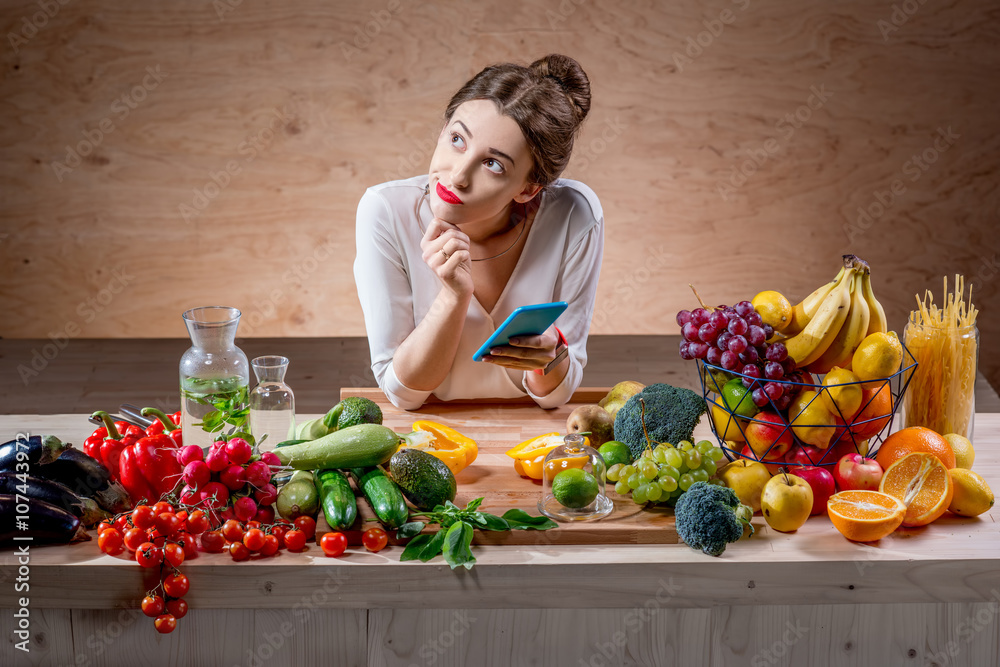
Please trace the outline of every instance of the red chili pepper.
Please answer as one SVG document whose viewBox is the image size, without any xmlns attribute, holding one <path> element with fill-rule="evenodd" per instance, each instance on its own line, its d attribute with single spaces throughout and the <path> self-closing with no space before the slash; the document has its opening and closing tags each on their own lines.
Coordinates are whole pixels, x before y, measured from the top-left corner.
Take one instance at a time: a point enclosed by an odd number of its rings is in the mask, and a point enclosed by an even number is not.
<svg viewBox="0 0 1000 667">
<path fill-rule="evenodd" d="M 141 414 L 146 417 L 153 416 L 157 419 L 146 430 L 146 435 L 157 435 L 166 432 L 176 443 L 177 447 L 183 446 L 182 430 L 180 427 L 180 412 L 176 412 L 172 417 L 155 408 L 146 407 L 141 410 Z"/>
<path fill-rule="evenodd" d="M 177 442 L 168 435 L 162 433 L 143 437 L 130 446 L 123 449 L 120 455 L 121 482 L 125 487 L 134 503 L 138 503 L 144 499 L 150 502 L 155 501 L 175 487 L 183 471 L 176 459 Z"/>
<path fill-rule="evenodd" d="M 97 429 L 85 442 L 85 452 L 102 463 L 110 471 L 112 478 L 116 480 L 120 479 L 120 453 L 124 448 L 133 444 L 143 436 L 144 432 L 139 427 L 122 421 L 114 422 L 108 413 L 101 411 L 96 411 L 93 416 L 99 418 L 104 422 L 105 426 Z"/>
</svg>

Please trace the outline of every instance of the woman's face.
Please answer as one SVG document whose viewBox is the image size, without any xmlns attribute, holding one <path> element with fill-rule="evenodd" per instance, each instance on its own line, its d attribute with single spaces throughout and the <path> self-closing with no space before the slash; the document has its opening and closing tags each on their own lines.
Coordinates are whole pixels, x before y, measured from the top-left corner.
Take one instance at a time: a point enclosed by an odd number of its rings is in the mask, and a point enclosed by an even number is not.
<svg viewBox="0 0 1000 667">
<path fill-rule="evenodd" d="M 457 225 L 494 219 L 513 200 L 525 202 L 531 199 L 540 188 L 527 182 L 533 163 L 527 143 L 518 125 L 513 119 L 499 114 L 493 102 L 488 100 L 471 100 L 460 105 L 442 131 L 430 164 L 430 205 L 435 216 Z"/>
</svg>

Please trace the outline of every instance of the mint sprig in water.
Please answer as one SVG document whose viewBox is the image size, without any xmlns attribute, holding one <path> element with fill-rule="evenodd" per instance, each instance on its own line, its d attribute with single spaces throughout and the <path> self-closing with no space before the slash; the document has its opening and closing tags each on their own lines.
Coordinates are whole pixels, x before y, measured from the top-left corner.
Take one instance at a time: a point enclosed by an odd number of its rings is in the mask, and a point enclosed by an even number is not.
<svg viewBox="0 0 1000 667">
<path fill-rule="evenodd" d="M 210 433 L 216 433 L 222 431 L 226 426 L 230 427 L 230 432 L 223 434 L 223 440 L 238 437 L 245 439 L 253 445 L 255 441 L 246 428 L 249 415 L 248 386 L 241 386 L 232 391 L 222 392 L 211 395 L 210 400 L 206 397 L 197 396 L 185 390 L 186 397 L 204 405 L 208 405 L 215 408 L 204 415 L 201 422 L 196 422 L 194 426 L 201 426 L 204 431 Z"/>
<path fill-rule="evenodd" d="M 473 499 L 464 510 L 448 501 L 443 505 L 439 505 L 429 512 L 411 514 L 411 517 L 423 517 L 425 521 L 411 521 L 401 526 L 396 533 L 397 540 L 410 539 L 399 561 L 420 560 L 425 563 L 438 555 L 442 555 L 453 570 L 460 566 L 471 569 L 477 560 L 470 549 L 474 529 L 490 531 L 525 530 L 547 530 L 558 526 L 555 521 L 543 516 L 533 516 L 519 509 L 511 509 L 500 516 L 477 510 L 485 498 Z M 427 524 L 438 524 L 441 528 L 434 534 L 420 534 Z"/>
</svg>

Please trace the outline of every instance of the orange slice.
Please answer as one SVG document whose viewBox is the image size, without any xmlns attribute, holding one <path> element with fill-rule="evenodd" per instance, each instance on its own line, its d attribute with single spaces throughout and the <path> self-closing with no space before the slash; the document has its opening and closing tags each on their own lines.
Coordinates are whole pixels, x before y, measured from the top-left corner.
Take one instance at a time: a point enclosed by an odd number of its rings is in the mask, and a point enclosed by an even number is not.
<svg viewBox="0 0 1000 667">
<path fill-rule="evenodd" d="M 884 493 L 866 490 L 847 490 L 835 494 L 829 498 L 827 505 L 828 514 L 835 527 L 848 539 L 860 542 L 876 541 L 888 535 L 901 525 L 905 517 L 907 508 L 900 500 Z"/>
<path fill-rule="evenodd" d="M 952 500 L 954 492 L 954 485 L 945 463 L 932 453 L 916 452 L 904 456 L 894 463 L 884 472 L 879 488 L 880 492 L 893 496 L 902 502 L 908 508 L 902 525 L 910 527 L 927 525 L 941 516 L 948 508 Z"/>
</svg>

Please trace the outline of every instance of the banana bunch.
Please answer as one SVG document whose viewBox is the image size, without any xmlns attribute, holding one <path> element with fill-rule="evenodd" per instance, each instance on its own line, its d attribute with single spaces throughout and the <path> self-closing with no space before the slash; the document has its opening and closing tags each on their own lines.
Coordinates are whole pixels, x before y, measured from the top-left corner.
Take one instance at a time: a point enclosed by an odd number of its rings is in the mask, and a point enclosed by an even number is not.
<svg viewBox="0 0 1000 667">
<path fill-rule="evenodd" d="M 797 367 L 819 374 L 825 373 L 835 366 L 849 368 L 854 352 L 862 341 L 871 333 L 887 331 L 887 322 L 883 308 L 874 296 L 870 280 L 870 268 L 867 263 L 852 255 L 845 255 L 843 267 L 833 280 L 825 284 L 794 306 L 790 325 L 781 332 L 783 342 Z"/>
</svg>

